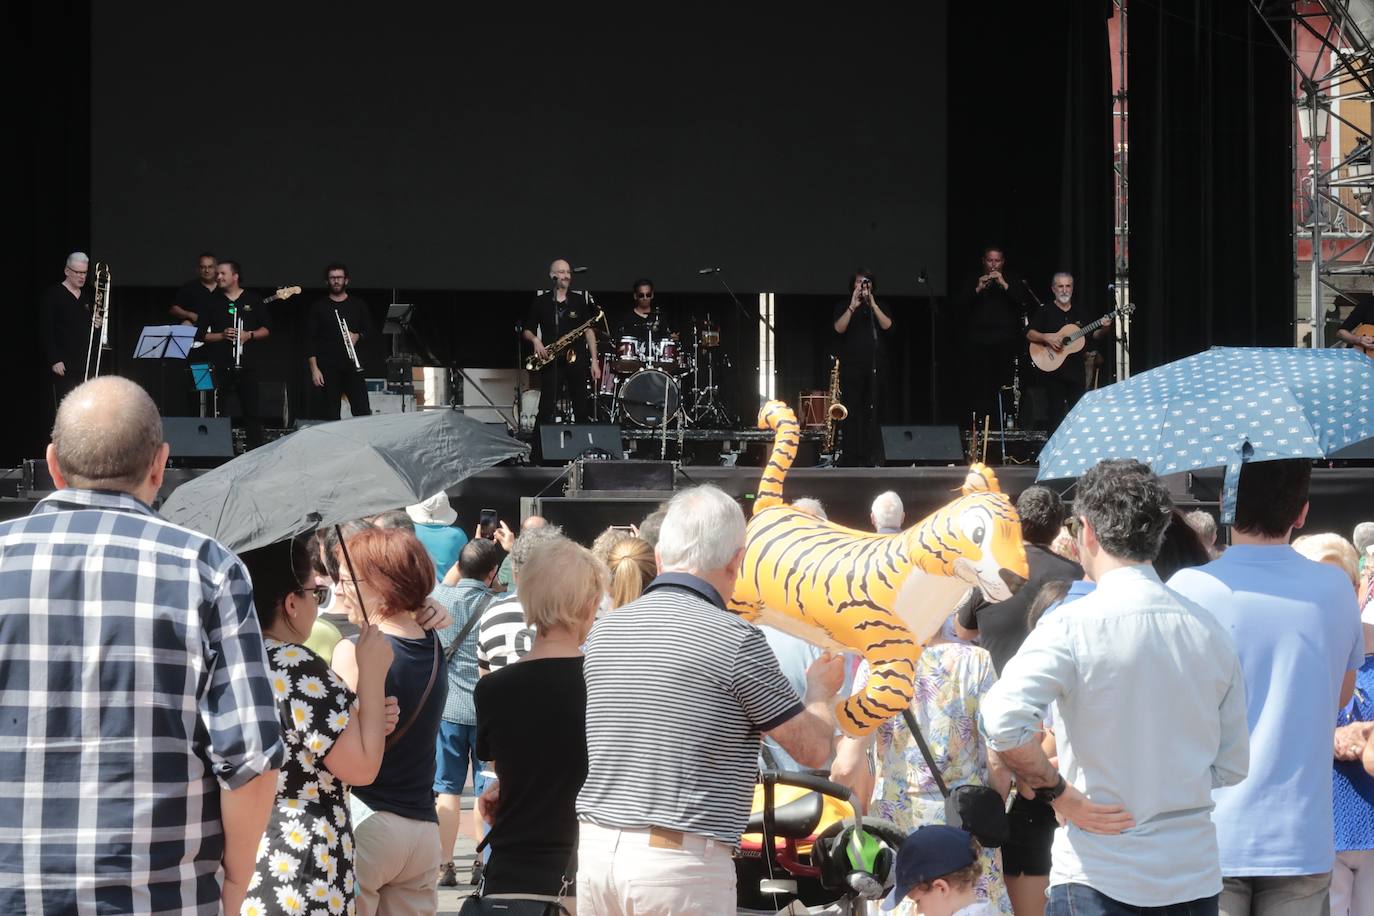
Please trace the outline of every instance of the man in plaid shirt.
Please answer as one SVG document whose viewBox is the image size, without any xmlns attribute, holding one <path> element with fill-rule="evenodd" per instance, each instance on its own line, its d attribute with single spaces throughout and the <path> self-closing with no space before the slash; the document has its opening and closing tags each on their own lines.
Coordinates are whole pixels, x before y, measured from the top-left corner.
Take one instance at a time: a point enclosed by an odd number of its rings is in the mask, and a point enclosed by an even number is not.
<svg viewBox="0 0 1374 916">
<path fill-rule="evenodd" d="M 0 525 L 0 913 L 212 913 L 238 911 L 273 800 L 284 749 L 247 572 L 237 558 L 215 540 L 165 522 L 149 508 L 161 484 L 168 452 L 156 407 L 142 388 L 122 378 L 104 377 L 79 386 L 62 401 L 47 452 L 48 466 L 58 490 L 26 516 Z"/>
</svg>

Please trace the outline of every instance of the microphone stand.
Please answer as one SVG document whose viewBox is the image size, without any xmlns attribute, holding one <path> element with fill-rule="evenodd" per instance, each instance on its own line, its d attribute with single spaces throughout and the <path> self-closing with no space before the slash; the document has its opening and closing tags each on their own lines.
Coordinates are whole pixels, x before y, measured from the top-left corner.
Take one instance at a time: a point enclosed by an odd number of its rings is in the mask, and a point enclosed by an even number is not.
<svg viewBox="0 0 1374 916">
<path fill-rule="evenodd" d="M 928 280 L 927 271 L 923 268 L 917 279 L 918 283 L 924 291 L 930 329 L 929 334 L 929 348 L 930 352 L 929 365 L 930 380 L 929 385 L 930 411 L 930 423 L 935 426 L 938 422 L 938 399 L 937 382 L 938 378 L 937 361 L 938 349 L 936 343 L 937 325 L 936 318 L 935 303 Z"/>
<path fill-rule="evenodd" d="M 744 307 L 726 281 L 721 270 L 718 268 L 713 271 L 731 299 L 745 319 L 761 323 L 766 327 L 767 331 L 775 337 L 776 333 L 772 323 L 760 313 L 753 315 Z M 740 351 L 740 339 L 743 334 L 736 334 L 735 348 L 736 352 L 736 365 L 735 369 L 736 387 L 736 406 L 739 401 L 739 384 L 738 375 L 742 358 Z M 734 425 L 739 426 L 739 420 L 732 409 L 729 413 L 729 418 L 735 420 Z"/>
</svg>

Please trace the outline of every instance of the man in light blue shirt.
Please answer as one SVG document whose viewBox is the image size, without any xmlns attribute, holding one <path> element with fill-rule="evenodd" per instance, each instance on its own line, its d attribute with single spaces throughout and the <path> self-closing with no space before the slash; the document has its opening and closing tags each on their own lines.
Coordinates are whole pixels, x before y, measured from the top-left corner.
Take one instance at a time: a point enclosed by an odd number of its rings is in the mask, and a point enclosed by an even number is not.
<svg viewBox="0 0 1374 916">
<path fill-rule="evenodd" d="M 1170 498 L 1159 480 L 1143 463 L 1116 460 L 1101 462 L 1081 478 L 1070 521 L 1085 572 L 1098 584 L 1094 591 L 1044 617 L 1006 666 L 981 706 L 981 726 L 991 746 L 1016 776 L 1022 792 L 1051 803 L 1062 824 L 1054 839 L 1047 915 L 1132 913 L 1146 906 L 1158 914 L 1215 914 L 1222 881 L 1215 830 L 1210 819 L 1212 789 L 1236 783 L 1246 774 L 1248 755 L 1244 685 L 1240 662 L 1225 631 L 1204 609 L 1164 588 L 1151 566 L 1170 516 Z M 1057 704 L 1058 771 L 1050 763 L 1039 745 L 1037 730 L 1051 702 Z"/>
<path fill-rule="evenodd" d="M 1231 546 L 1213 563 L 1175 573 L 1168 586 L 1206 607 L 1230 633 L 1241 659 L 1249 701 L 1248 722 L 1253 741 L 1249 775 L 1239 785 L 1213 793 L 1224 884 L 1220 910 L 1228 916 L 1279 913 L 1285 916 L 1327 914 L 1334 855 L 1331 776 L 1333 722 L 1353 689 L 1354 673 L 1364 662 L 1362 628 L 1351 581 L 1337 568 L 1308 560 L 1287 545 L 1291 532 L 1305 523 L 1311 467 L 1306 459 L 1246 464 L 1241 472 Z"/>
</svg>

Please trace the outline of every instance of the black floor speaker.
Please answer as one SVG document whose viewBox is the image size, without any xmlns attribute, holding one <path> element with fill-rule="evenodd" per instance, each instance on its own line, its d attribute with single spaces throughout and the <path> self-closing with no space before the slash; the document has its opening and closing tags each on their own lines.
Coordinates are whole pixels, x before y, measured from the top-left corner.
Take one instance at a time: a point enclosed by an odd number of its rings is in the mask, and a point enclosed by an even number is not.
<svg viewBox="0 0 1374 916">
<path fill-rule="evenodd" d="M 954 426 L 923 426 L 883 425 L 881 429 L 882 449 L 882 463 L 887 464 L 939 464 L 962 463 L 965 459 L 958 429 Z"/>
<path fill-rule="evenodd" d="M 546 463 L 567 463 L 588 453 L 609 455 L 612 459 L 622 459 L 624 454 L 620 428 L 613 424 L 581 424 L 559 425 L 546 424 L 539 427 L 540 459 Z"/>
<path fill-rule="evenodd" d="M 164 440 L 170 445 L 170 458 L 177 459 L 233 458 L 233 451 L 230 419 L 226 417 L 171 417 L 162 418 Z"/>
</svg>

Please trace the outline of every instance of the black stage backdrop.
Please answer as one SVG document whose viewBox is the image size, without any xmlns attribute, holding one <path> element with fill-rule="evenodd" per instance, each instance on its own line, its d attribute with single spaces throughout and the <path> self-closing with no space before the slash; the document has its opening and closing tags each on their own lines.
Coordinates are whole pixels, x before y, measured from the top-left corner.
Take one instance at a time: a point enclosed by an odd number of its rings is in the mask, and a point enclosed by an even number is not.
<svg viewBox="0 0 1374 916">
<path fill-rule="evenodd" d="M 1113 217 L 1111 111 L 1108 24 L 1112 6 L 1109 0 L 1079 0 L 1067 3 L 999 2 L 950 4 L 949 33 L 962 46 L 949 54 L 948 240 L 947 245 L 948 306 L 941 309 L 928 354 L 913 354 L 924 365 L 930 358 L 940 362 L 938 408 L 940 420 L 969 426 L 964 380 L 984 370 L 976 355 L 963 351 L 959 319 L 980 270 L 979 258 L 985 245 L 1003 246 L 1009 271 L 1025 279 L 1040 301 L 1048 301 L 1051 274 L 1062 269 L 1075 275 L 1075 300 L 1094 311 L 1110 308 L 1113 274 Z M 1022 380 L 1032 384 L 1035 370 L 1022 361 Z"/>
<path fill-rule="evenodd" d="M 1215 0 L 1178 4 L 1155 0 L 1132 0 L 1129 9 L 1129 40 L 1132 299 L 1137 303 L 1132 354 L 1137 370 L 1189 355 L 1214 345 L 1290 346 L 1293 342 L 1291 167 L 1292 124 L 1290 64 L 1249 3 Z"/>
</svg>

